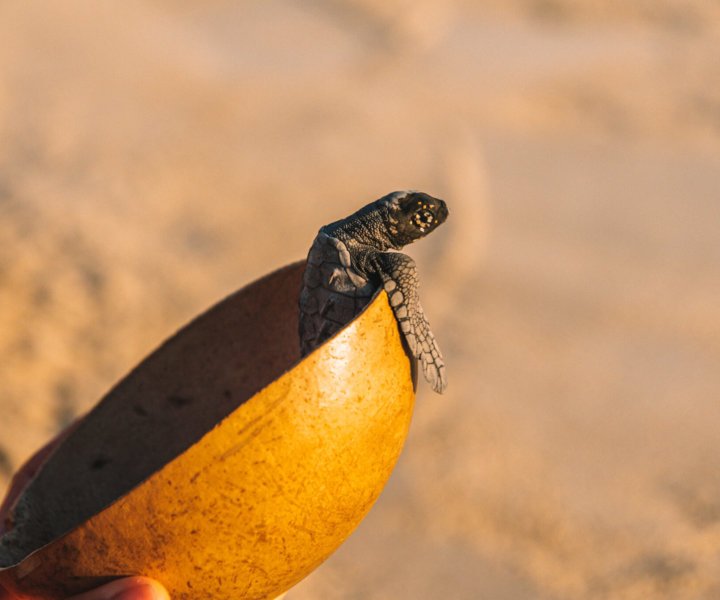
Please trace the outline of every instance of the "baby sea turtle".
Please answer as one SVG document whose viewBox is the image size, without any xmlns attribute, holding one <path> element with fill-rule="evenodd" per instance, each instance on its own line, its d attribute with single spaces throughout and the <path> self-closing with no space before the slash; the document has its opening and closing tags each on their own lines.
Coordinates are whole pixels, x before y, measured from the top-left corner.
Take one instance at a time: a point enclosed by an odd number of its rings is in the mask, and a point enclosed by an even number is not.
<svg viewBox="0 0 720 600">
<path fill-rule="evenodd" d="M 429 234 L 447 219 L 448 210 L 444 201 L 417 191 L 396 191 L 369 204 L 350 216 L 322 227 L 310 248 L 299 301 L 300 312 L 299 325 L 301 352 L 304 357 L 332 336 L 351 320 L 366 306 L 380 285 L 385 289 L 399 326 L 413 355 L 420 360 L 425 378 L 437 393 L 443 393 L 447 384 L 444 361 L 418 299 L 418 276 L 414 261 L 408 255 L 388 250 L 397 250 Z"/>
</svg>

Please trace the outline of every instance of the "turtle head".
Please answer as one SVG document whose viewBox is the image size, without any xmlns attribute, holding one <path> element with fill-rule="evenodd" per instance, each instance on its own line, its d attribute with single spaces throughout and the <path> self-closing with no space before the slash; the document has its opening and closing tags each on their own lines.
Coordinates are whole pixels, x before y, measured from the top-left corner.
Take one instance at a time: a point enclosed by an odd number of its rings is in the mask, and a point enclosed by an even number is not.
<svg viewBox="0 0 720 600">
<path fill-rule="evenodd" d="M 403 191 L 390 194 L 378 201 L 385 204 L 388 214 L 386 225 L 390 239 L 396 248 L 400 248 L 429 234 L 445 221 L 449 214 L 446 203 L 442 200 L 421 192 L 413 191 Z"/>
</svg>

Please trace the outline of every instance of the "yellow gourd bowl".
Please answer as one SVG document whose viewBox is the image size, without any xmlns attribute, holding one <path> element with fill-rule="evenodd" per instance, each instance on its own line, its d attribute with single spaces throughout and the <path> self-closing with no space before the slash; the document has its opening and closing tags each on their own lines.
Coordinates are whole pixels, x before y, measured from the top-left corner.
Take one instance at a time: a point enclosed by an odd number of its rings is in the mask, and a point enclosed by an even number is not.
<svg viewBox="0 0 720 600">
<path fill-rule="evenodd" d="M 358 525 L 382 490 L 399 455 L 409 427 L 414 400 L 411 363 L 405 351 L 385 293 L 378 294 L 366 310 L 336 336 L 303 360 L 298 360 L 297 301 L 304 263 L 297 263 L 273 273 L 234 294 L 189 324 L 139 365 L 91 411 L 73 433 L 60 444 L 15 504 L 10 531 L 0 538 L 0 583 L 15 591 L 49 599 L 63 598 L 122 575 L 141 574 L 159 579 L 175 599 L 271 599 L 291 587 L 326 559 Z"/>
</svg>

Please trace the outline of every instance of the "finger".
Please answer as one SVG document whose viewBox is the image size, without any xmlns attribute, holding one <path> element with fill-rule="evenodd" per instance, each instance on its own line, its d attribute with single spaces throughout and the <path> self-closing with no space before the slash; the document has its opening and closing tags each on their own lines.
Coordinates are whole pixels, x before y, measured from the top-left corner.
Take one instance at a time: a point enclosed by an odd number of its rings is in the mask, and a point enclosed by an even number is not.
<svg viewBox="0 0 720 600">
<path fill-rule="evenodd" d="M 136 576 L 127 578 L 120 579 L 85 593 L 70 598 L 67 600 L 169 600 L 169 596 L 166 590 L 159 582 L 147 577 Z"/>
<path fill-rule="evenodd" d="M 34 477 L 51 453 L 69 434 L 73 432 L 80 423 L 82 419 L 78 419 L 59 434 L 34 454 L 31 458 L 27 460 L 13 476 L 7 493 L 4 499 L 0 505 L 0 536 L 6 529 L 6 525 L 5 520 L 11 509 L 14 503 L 21 494 L 25 488 Z M 0 590 L 0 600 L 4 600 L 1 592 Z"/>
</svg>

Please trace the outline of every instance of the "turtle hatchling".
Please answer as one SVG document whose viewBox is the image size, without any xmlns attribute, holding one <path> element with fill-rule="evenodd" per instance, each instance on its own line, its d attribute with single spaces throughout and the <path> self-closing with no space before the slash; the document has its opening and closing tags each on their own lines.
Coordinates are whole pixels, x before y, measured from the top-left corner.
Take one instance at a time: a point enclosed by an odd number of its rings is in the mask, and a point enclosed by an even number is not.
<svg viewBox="0 0 720 600">
<path fill-rule="evenodd" d="M 414 356 L 420 360 L 424 376 L 436 392 L 443 393 L 447 384 L 444 361 L 418 299 L 418 277 L 415 262 L 405 254 L 394 252 L 432 232 L 447 219 L 448 210 L 444 201 L 418 191 L 396 191 L 367 205 L 350 216 L 322 227 L 309 250 L 299 301 L 300 312 L 299 327 L 301 352 L 304 357 L 332 336 L 351 320 L 367 305 L 378 288 L 383 287 L 408 346 Z"/>
</svg>

